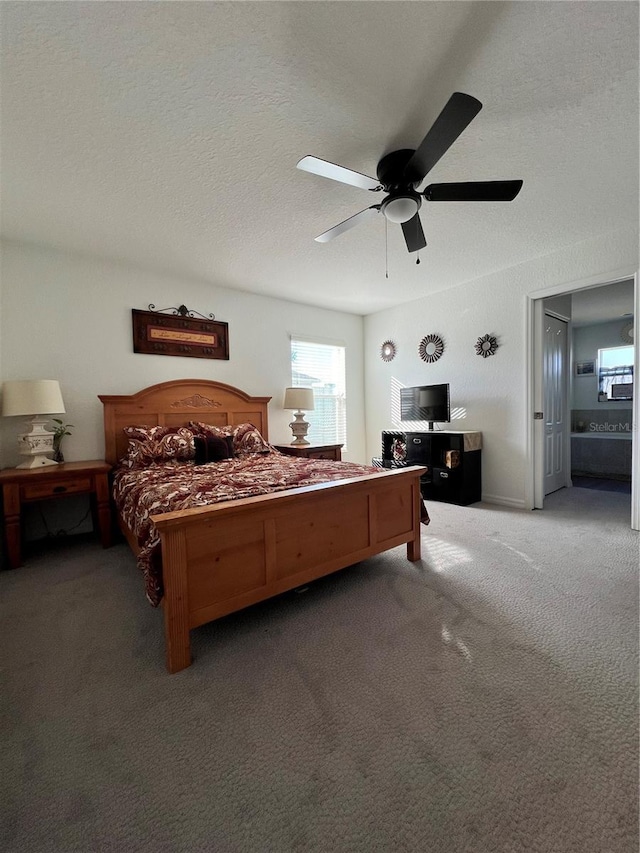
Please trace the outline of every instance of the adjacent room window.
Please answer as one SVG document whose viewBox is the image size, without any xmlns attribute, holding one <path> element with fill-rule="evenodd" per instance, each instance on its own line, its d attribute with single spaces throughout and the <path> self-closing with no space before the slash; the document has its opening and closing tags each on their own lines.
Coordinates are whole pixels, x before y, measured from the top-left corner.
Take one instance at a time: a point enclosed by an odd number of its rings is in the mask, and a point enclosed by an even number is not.
<svg viewBox="0 0 640 853">
<path fill-rule="evenodd" d="M 622 346 L 622 347 L 604 348 L 598 350 L 598 385 L 599 399 L 614 400 L 633 400 L 633 376 L 634 346 Z"/>
<path fill-rule="evenodd" d="M 304 417 L 311 424 L 306 438 L 313 444 L 342 444 L 346 451 L 346 386 L 345 349 L 344 345 L 311 340 L 307 338 L 291 336 L 291 366 L 293 387 L 311 387 L 314 392 L 314 410 Z"/>
</svg>

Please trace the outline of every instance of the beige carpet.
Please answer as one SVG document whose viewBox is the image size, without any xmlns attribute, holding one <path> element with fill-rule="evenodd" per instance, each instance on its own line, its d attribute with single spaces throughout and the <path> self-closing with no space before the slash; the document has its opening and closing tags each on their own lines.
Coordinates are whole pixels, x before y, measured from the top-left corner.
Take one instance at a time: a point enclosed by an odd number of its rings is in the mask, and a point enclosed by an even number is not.
<svg viewBox="0 0 640 853">
<path fill-rule="evenodd" d="M 543 512 L 526 513 L 480 504 L 465 508 L 430 503 L 431 526 L 423 531 L 424 561 L 413 567 L 401 548 L 314 584 L 306 593 L 293 593 L 194 631 L 195 665 L 174 677 L 164 672 L 161 615 L 147 606 L 132 558 L 124 544 L 103 552 L 96 543 L 77 541 L 33 555 L 22 569 L 0 573 L 2 653 L 2 788 L 0 846 L 10 853 L 37 851 L 274 851 L 416 851 L 434 853 L 637 853 L 638 718 L 637 693 L 639 539 L 629 528 L 629 497 L 575 488 L 551 495 Z"/>
</svg>

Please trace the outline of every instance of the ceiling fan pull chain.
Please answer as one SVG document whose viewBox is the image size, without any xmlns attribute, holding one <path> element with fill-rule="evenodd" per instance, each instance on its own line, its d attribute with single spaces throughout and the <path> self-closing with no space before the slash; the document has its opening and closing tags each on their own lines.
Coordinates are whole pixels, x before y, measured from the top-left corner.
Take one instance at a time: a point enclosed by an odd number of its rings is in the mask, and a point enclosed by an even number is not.
<svg viewBox="0 0 640 853">
<path fill-rule="evenodd" d="M 389 278 L 388 269 L 388 222 L 385 217 L 385 278 L 387 279 Z"/>
<path fill-rule="evenodd" d="M 417 255 L 416 265 L 419 265 L 420 263 L 419 252 Z"/>
</svg>

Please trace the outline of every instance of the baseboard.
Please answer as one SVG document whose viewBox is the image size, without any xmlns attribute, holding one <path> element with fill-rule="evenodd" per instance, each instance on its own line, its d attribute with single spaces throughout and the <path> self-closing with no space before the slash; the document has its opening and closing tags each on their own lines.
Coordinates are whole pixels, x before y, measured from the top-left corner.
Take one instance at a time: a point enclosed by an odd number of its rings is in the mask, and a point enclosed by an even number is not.
<svg viewBox="0 0 640 853">
<path fill-rule="evenodd" d="M 482 502 L 487 503 L 519 509 L 524 509 L 526 508 L 524 499 L 513 499 L 498 495 L 492 495 L 484 493 L 482 495 Z"/>
</svg>

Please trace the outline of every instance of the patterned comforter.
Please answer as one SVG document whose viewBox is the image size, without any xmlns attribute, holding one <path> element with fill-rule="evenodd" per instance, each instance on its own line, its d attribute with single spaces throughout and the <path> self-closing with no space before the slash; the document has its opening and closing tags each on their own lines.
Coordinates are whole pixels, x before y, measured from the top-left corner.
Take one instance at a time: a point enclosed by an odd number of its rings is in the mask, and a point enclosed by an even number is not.
<svg viewBox="0 0 640 853">
<path fill-rule="evenodd" d="M 253 453 L 219 462 L 196 466 L 191 462 L 166 461 L 138 469 L 120 468 L 116 470 L 114 481 L 114 499 L 119 512 L 127 526 L 135 535 L 141 548 L 137 563 L 143 574 L 147 598 L 153 606 L 158 606 L 163 595 L 159 534 L 150 517 L 161 513 L 208 505 L 218 502 L 249 497 L 336 480 L 347 479 L 381 472 L 376 468 L 351 463 L 322 460 L 295 458 L 274 450 L 264 454 Z M 424 509 L 422 522 L 429 523 Z"/>
</svg>

